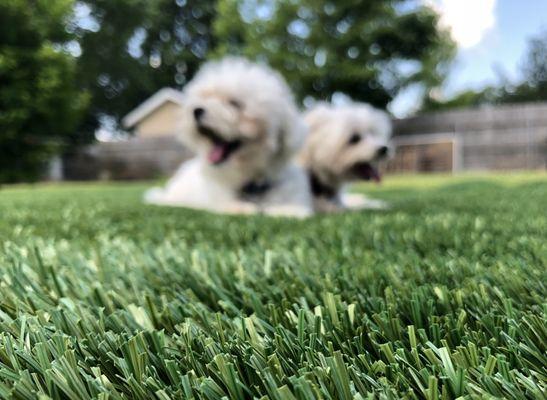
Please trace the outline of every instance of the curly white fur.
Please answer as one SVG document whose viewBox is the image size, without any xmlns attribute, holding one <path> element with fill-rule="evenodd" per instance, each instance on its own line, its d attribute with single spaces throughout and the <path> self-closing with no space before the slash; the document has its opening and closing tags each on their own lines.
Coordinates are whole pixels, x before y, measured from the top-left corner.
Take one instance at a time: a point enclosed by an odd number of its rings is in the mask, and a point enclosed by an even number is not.
<svg viewBox="0 0 547 400">
<path fill-rule="evenodd" d="M 345 195 L 342 188 L 346 183 L 360 179 L 369 180 L 379 180 L 380 176 L 377 170 L 377 162 L 381 159 L 387 157 L 391 151 L 389 140 L 391 135 L 391 123 L 387 114 L 367 104 L 355 102 L 341 106 L 335 106 L 323 103 L 315 107 L 304 116 L 309 128 L 309 134 L 303 150 L 300 155 L 300 161 L 308 171 L 310 175 L 314 197 L 314 207 L 317 212 L 332 212 L 341 210 L 345 208 L 380 208 L 385 205 L 378 201 L 368 200 L 355 195 Z"/>
<path fill-rule="evenodd" d="M 183 93 L 185 100 L 181 115 L 180 138 L 197 156 L 182 165 L 163 189 L 153 189 L 146 194 L 146 201 L 158 204 L 186 206 L 230 213 L 249 213 L 262 212 L 274 215 L 306 216 L 312 213 L 312 203 L 306 173 L 291 160 L 301 146 L 306 129 L 295 104 L 290 89 L 280 75 L 267 67 L 238 58 L 227 58 L 220 61 L 207 63 L 186 87 Z M 256 188 L 249 193 L 245 192 L 248 187 Z"/>
</svg>

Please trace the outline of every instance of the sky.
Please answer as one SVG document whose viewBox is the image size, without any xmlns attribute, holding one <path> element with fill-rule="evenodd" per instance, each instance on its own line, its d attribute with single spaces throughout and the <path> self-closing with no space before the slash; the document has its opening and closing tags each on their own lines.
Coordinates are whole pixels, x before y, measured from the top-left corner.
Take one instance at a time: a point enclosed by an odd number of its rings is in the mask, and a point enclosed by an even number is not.
<svg viewBox="0 0 547 400">
<path fill-rule="evenodd" d="M 543 29 L 547 29 L 547 0 L 423 0 L 437 9 L 441 16 L 441 24 L 449 28 L 458 46 L 458 53 L 442 91 L 443 96 L 448 97 L 460 91 L 468 89 L 480 89 L 487 85 L 499 83 L 499 73 L 513 81 L 519 81 L 521 61 L 527 49 L 527 41 L 530 37 L 538 35 Z M 403 116 L 410 113 L 416 109 L 419 94 L 416 88 L 411 88 L 395 99 L 389 109 L 397 116 Z"/>
</svg>

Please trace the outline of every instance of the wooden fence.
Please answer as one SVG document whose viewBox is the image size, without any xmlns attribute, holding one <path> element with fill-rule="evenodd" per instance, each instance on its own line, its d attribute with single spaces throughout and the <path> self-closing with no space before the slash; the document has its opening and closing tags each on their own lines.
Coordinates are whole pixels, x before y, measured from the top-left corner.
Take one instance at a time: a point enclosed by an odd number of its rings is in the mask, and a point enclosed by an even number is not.
<svg viewBox="0 0 547 400">
<path fill-rule="evenodd" d="M 547 103 L 479 108 L 423 115 L 394 121 L 394 142 L 396 149 L 394 158 L 388 163 L 387 172 L 443 172 L 477 170 L 515 170 L 547 168 Z M 147 179 L 171 174 L 190 154 L 174 137 L 144 139 L 136 137 L 127 141 L 95 144 L 63 158 L 63 179 L 75 180 L 92 179 Z"/>
<path fill-rule="evenodd" d="M 85 147 L 77 152 L 65 156 L 63 160 L 63 179 L 70 180 L 117 180 L 150 179 L 170 175 L 182 162 L 190 157 L 190 152 L 174 137 L 167 136 L 149 139 L 134 137 L 127 141 L 99 143 Z"/>
<path fill-rule="evenodd" d="M 389 164 L 389 171 L 394 172 L 484 170 L 508 170 L 547 169 L 547 103 L 531 103 L 520 105 L 511 105 L 461 110 L 423 115 L 394 121 L 394 141 L 396 148 L 396 154 Z"/>
</svg>

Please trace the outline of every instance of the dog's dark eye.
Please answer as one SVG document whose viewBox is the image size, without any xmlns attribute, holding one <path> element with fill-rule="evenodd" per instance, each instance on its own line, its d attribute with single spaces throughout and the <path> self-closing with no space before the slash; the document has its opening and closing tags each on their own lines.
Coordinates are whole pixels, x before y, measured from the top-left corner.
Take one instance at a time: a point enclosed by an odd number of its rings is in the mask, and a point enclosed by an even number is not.
<svg viewBox="0 0 547 400">
<path fill-rule="evenodd" d="M 353 145 L 359 143 L 361 140 L 361 135 L 358 133 L 353 133 L 348 141 L 348 144 Z"/>
<path fill-rule="evenodd" d="M 241 102 L 235 99 L 229 99 L 228 102 L 230 105 L 239 110 L 243 108 L 243 106 Z"/>
</svg>

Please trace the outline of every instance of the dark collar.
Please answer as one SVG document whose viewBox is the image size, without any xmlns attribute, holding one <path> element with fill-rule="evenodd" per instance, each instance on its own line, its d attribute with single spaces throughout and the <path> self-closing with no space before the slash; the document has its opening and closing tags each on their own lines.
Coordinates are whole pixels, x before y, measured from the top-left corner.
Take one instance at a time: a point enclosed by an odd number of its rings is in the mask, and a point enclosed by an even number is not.
<svg viewBox="0 0 547 400">
<path fill-rule="evenodd" d="M 334 198 L 337 194 L 337 190 L 331 186 L 325 184 L 311 171 L 309 171 L 309 176 L 311 191 L 315 197 L 324 197 L 328 199 Z"/>
<path fill-rule="evenodd" d="M 266 180 L 256 180 L 254 181 L 250 181 L 245 184 L 240 188 L 239 192 L 242 197 L 248 199 L 255 199 L 263 196 L 272 189 L 274 185 L 273 182 Z"/>
</svg>

